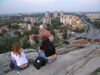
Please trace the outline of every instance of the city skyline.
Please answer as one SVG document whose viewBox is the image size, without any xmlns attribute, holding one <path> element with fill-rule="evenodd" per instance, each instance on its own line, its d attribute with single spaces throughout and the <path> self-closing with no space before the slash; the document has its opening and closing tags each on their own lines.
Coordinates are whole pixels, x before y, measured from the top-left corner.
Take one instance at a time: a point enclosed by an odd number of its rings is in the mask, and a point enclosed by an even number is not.
<svg viewBox="0 0 100 75">
<path fill-rule="evenodd" d="M 26 13 L 41 12 L 49 11 L 51 12 L 56 11 L 61 12 L 59 11 L 72 12 L 95 12 L 100 11 L 100 1 L 98 0 L 91 0 L 93 1 L 89 0 L 41 0 L 43 1 L 37 0 L 0 0 L 0 14 L 6 14 L 21 13 Z"/>
</svg>

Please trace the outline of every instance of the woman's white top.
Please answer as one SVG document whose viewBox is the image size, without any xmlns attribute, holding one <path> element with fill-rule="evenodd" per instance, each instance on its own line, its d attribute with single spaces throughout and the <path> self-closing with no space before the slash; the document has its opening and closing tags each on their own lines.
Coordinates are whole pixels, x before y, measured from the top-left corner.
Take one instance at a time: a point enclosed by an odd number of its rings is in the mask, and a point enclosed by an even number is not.
<svg viewBox="0 0 100 75">
<path fill-rule="evenodd" d="M 23 49 L 20 50 L 22 50 L 21 55 L 21 56 L 20 58 L 18 54 L 16 57 L 16 53 L 11 52 L 11 55 L 12 59 L 16 61 L 17 65 L 18 66 L 19 66 L 28 62 L 28 60 L 27 60 Z"/>
</svg>

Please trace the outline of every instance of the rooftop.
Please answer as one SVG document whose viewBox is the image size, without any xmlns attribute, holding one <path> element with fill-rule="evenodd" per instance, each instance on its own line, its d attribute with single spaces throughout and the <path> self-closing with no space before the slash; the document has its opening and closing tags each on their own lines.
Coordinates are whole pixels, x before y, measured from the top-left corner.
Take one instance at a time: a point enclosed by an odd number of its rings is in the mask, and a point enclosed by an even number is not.
<svg viewBox="0 0 100 75">
<path fill-rule="evenodd" d="M 40 33 L 45 34 L 50 34 L 50 31 L 49 31 L 45 29 L 43 29 L 39 30 Z"/>
<path fill-rule="evenodd" d="M 71 44 L 77 43 L 75 44 L 82 44 L 80 45 L 85 44 L 91 43 L 87 40 L 85 39 L 79 39 L 81 40 L 70 41 L 70 45 Z"/>
</svg>

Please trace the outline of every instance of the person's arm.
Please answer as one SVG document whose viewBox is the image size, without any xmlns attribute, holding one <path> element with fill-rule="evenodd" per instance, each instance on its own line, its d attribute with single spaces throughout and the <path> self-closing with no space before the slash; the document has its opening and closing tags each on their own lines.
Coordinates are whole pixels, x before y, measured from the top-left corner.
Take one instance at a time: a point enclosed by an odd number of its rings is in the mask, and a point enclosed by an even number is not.
<svg viewBox="0 0 100 75">
<path fill-rule="evenodd" d="M 39 47 L 39 53 L 43 52 L 43 50 L 41 50 L 41 44 Z"/>
</svg>

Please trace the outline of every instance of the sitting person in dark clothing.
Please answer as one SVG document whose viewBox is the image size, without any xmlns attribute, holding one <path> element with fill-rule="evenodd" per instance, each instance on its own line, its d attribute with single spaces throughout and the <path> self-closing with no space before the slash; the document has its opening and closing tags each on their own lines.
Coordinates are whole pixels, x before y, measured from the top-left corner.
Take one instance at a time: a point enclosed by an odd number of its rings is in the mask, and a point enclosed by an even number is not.
<svg viewBox="0 0 100 75">
<path fill-rule="evenodd" d="M 41 45 L 39 47 L 38 54 L 38 58 L 39 56 L 43 57 L 43 58 L 48 60 L 47 64 L 48 63 L 51 63 L 55 61 L 56 59 L 56 55 L 57 57 L 54 44 L 51 42 L 50 41 L 48 37 L 47 36 L 43 36 L 41 40 Z"/>
</svg>

